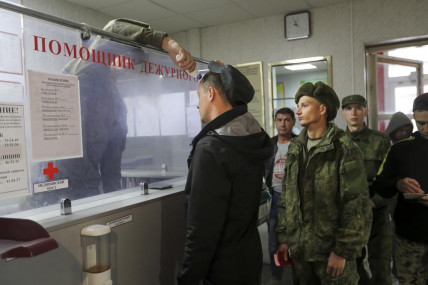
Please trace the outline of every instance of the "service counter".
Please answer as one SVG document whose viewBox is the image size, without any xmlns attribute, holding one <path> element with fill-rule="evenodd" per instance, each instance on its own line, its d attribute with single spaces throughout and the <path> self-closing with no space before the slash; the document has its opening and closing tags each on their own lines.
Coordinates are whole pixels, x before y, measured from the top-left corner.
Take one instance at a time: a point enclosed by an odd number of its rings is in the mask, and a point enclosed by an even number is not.
<svg viewBox="0 0 428 285">
<path fill-rule="evenodd" d="M 73 213 L 69 215 L 60 215 L 59 205 L 50 206 L 50 211 L 37 212 L 25 217 L 29 212 L 22 212 L 8 217 L 28 218 L 40 223 L 58 243 L 59 248 L 32 258 L 20 258 L 1 262 L 0 269 L 0 284 L 16 285 L 20 284 L 69 285 L 81 284 L 82 252 L 80 241 L 80 232 L 82 228 L 94 224 L 106 224 L 111 227 L 112 235 L 111 251 L 112 257 L 111 263 L 113 284 L 175 284 L 175 277 L 183 254 L 185 230 L 185 199 L 184 194 L 185 176 L 165 181 L 173 185 L 170 189 L 159 190 L 149 189 L 149 195 L 144 195 L 139 187 L 123 190 L 121 194 L 113 196 L 109 194 L 100 195 L 99 199 L 80 203 L 72 208 Z"/>
</svg>

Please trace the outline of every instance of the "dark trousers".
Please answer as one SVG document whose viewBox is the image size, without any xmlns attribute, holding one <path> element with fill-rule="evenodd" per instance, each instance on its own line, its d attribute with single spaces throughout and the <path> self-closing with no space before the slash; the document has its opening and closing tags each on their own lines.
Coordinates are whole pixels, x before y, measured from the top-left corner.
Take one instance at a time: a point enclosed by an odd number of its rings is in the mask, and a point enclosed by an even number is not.
<svg viewBox="0 0 428 285">
<path fill-rule="evenodd" d="M 392 273 L 391 265 L 392 257 L 392 234 L 391 223 L 389 213 L 389 209 L 388 206 L 377 209 L 376 207 L 373 211 L 373 220 L 368 244 L 366 249 L 363 249 L 363 253 L 361 257 L 357 258 L 357 266 L 360 279 L 359 284 L 368 285 L 392 285 L 392 278 L 391 280 Z"/>
</svg>

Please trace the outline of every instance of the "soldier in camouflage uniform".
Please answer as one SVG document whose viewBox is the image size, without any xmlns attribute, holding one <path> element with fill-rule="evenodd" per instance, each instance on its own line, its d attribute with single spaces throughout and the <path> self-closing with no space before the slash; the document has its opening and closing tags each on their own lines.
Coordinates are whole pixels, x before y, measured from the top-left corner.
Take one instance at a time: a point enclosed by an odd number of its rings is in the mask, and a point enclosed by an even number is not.
<svg viewBox="0 0 428 285">
<path fill-rule="evenodd" d="M 304 84 L 296 93 L 295 100 L 298 105 L 296 113 L 301 124 L 304 128 L 298 137 L 293 139 L 288 150 L 283 183 L 283 188 L 278 207 L 278 223 L 276 229 L 279 245 L 278 254 L 282 254 L 287 261 L 290 253 L 294 263 L 298 284 L 357 284 L 359 279 L 355 260 L 361 253 L 361 249 L 367 244 L 372 220 L 372 214 L 367 183 L 364 170 L 363 157 L 357 145 L 351 141 L 345 132 L 331 122 L 336 116 L 340 102 L 334 90 L 322 82 Z"/>
<path fill-rule="evenodd" d="M 389 212 L 389 206 L 392 200 L 382 198 L 375 194 L 372 198 L 374 204 L 373 213 L 373 220 L 367 249 L 363 249 L 363 255 L 357 259 L 357 266 L 360 279 L 359 284 L 365 284 L 388 285 L 392 284 L 391 275 L 392 233 Z M 384 158 L 389 150 L 390 145 L 389 138 L 383 133 L 368 128 L 364 120 L 368 113 L 367 107 L 367 103 L 364 97 L 360 95 L 350 95 L 342 99 L 342 116 L 347 122 L 346 134 L 358 145 L 363 154 L 367 180 L 370 187 Z M 368 268 L 365 264 L 368 259 Z"/>
</svg>

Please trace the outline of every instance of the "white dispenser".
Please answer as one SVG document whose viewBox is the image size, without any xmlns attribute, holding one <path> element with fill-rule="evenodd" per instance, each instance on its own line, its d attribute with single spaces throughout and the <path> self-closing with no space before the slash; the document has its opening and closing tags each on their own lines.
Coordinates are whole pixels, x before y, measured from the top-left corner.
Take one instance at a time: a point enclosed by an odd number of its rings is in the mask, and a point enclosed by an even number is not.
<svg viewBox="0 0 428 285">
<path fill-rule="evenodd" d="M 111 231 L 109 226 L 103 225 L 92 225 L 81 229 L 81 242 L 83 258 L 83 285 L 112 285 L 113 283 L 111 279 L 110 254 L 110 235 Z"/>
</svg>

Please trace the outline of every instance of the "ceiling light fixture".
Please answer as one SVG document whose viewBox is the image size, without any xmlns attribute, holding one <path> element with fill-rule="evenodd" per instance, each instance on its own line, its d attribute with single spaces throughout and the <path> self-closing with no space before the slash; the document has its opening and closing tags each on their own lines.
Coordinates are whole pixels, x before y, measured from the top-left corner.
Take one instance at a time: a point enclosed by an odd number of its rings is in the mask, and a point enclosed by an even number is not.
<svg viewBox="0 0 428 285">
<path fill-rule="evenodd" d="M 316 69 L 317 67 L 315 65 L 307 63 L 308 64 L 303 64 L 285 65 L 284 68 L 286 69 L 294 71 L 299 70 L 303 70 Z"/>
</svg>

